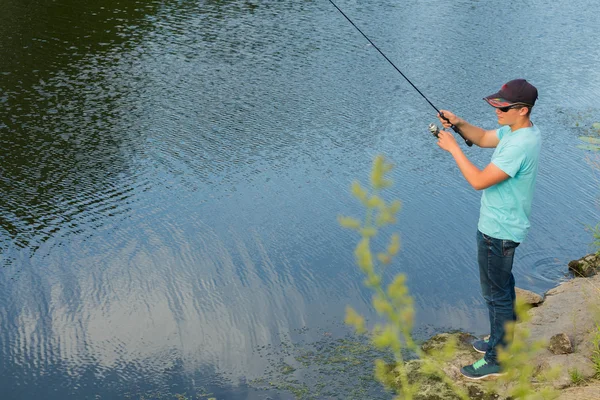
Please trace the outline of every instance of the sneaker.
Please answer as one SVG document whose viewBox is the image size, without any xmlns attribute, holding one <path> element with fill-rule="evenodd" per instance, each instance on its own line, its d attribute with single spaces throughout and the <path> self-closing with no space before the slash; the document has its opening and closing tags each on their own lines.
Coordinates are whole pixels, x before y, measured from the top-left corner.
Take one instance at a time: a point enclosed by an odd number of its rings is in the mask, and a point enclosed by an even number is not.
<svg viewBox="0 0 600 400">
<path fill-rule="evenodd" d="M 475 340 L 473 343 L 473 347 L 475 351 L 485 354 L 489 347 L 489 342 L 488 338 L 483 340 Z"/>
<path fill-rule="evenodd" d="M 471 365 L 469 365 L 461 368 L 461 374 L 467 378 L 477 380 L 495 377 L 501 376 L 502 374 L 500 371 L 500 365 L 496 363 L 490 363 L 483 358 Z"/>
</svg>

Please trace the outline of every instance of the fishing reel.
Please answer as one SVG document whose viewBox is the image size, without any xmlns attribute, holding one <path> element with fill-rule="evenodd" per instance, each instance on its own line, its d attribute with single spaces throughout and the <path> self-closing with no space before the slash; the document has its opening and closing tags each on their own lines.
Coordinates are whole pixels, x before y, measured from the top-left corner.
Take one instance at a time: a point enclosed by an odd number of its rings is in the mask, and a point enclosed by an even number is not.
<svg viewBox="0 0 600 400">
<path fill-rule="evenodd" d="M 429 131 L 437 138 L 439 138 L 439 131 L 440 131 L 437 125 L 433 123 L 430 123 L 428 127 Z"/>
</svg>

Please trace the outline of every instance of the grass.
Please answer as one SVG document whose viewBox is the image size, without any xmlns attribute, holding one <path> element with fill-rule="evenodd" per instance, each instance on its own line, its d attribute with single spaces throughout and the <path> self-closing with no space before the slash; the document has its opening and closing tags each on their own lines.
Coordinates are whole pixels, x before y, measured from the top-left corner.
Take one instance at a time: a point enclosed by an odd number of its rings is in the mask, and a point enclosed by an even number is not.
<svg viewBox="0 0 600 400">
<path fill-rule="evenodd" d="M 577 369 L 572 369 L 568 371 L 570 376 L 571 382 L 574 385 L 580 385 L 584 383 L 585 379 L 582 373 Z"/>
<path fill-rule="evenodd" d="M 592 356 L 592 361 L 594 365 L 596 378 L 600 378 L 600 324 L 597 324 L 595 334 L 592 341 L 593 345 Z"/>
<path fill-rule="evenodd" d="M 597 224 L 592 230 L 593 240 L 592 245 L 596 250 L 595 254 L 600 257 L 600 224 Z"/>
</svg>

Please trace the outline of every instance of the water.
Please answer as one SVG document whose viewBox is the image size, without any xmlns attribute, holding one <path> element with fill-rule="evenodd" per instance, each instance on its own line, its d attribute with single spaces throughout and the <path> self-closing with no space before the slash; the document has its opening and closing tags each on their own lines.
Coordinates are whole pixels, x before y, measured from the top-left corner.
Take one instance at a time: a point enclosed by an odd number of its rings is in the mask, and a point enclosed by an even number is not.
<svg viewBox="0 0 600 400">
<path fill-rule="evenodd" d="M 475 233 L 480 195 L 467 186 L 448 154 L 438 149 L 427 130 L 436 113 L 326 1 L 92 1 L 7 0 L 0 11 L 0 221 L 1 270 L 0 279 L 0 391 L 3 399 L 173 398 L 174 394 L 225 399 L 290 398 L 291 393 L 256 391 L 249 382 L 262 376 L 270 364 L 256 349 L 301 340 L 310 343 L 345 333 L 340 323 L 347 303 L 371 317 L 368 294 L 351 257 L 356 238 L 336 225 L 337 214 L 358 215 L 360 208 L 347 191 L 353 179 L 366 180 L 373 156 L 383 152 L 394 164 L 394 187 L 387 196 L 404 201 L 398 224 L 403 248 L 390 273 L 405 272 L 418 305 L 418 336 L 453 327 L 484 334 L 487 316 L 479 294 L 475 257 Z M 478 125 L 494 128 L 494 112 L 480 99 L 511 78 L 526 77 L 541 90 L 533 118 L 545 137 L 530 234 L 517 253 L 515 270 L 518 286 L 543 293 L 563 279 L 567 262 L 589 252 L 590 234 L 583 229 L 598 222 L 597 181 L 578 140 L 600 116 L 598 2 L 587 0 L 575 2 L 505 1 L 501 5 L 475 1 L 441 2 L 433 0 L 401 2 L 339 2 L 340 6 L 438 107 L 449 109 Z M 473 148 L 464 151 L 481 168 L 488 162 L 492 151 Z"/>
</svg>

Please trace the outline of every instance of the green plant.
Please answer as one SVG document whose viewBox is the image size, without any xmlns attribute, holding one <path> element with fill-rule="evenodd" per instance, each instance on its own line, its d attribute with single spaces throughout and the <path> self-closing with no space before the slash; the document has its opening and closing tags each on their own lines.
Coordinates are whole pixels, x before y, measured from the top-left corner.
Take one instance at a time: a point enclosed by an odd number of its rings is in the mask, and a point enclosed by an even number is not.
<svg viewBox="0 0 600 400">
<path fill-rule="evenodd" d="M 579 139 L 587 144 L 578 146 L 580 149 L 596 151 L 600 150 L 600 123 L 593 123 L 591 128 L 588 133 L 592 135 L 584 136 L 580 136 Z"/>
<path fill-rule="evenodd" d="M 547 347 L 547 342 L 543 340 L 530 341 L 530 332 L 525 323 L 530 321 L 531 317 L 528 312 L 530 306 L 522 300 L 517 299 L 515 310 L 518 322 L 511 322 L 506 324 L 506 336 L 512 339 L 507 347 L 498 349 L 498 359 L 505 374 L 490 385 L 490 389 L 497 390 L 502 387 L 506 396 L 515 399 L 543 399 L 547 400 L 556 398 L 558 394 L 548 383 L 555 378 L 559 371 L 557 367 L 538 373 L 535 365 L 532 361 L 538 352 Z"/>
<path fill-rule="evenodd" d="M 406 275 L 397 274 L 386 287 L 383 283 L 383 272 L 400 249 L 399 234 L 392 234 L 385 250 L 374 255 L 372 249 L 374 239 L 380 228 L 396 222 L 396 216 L 402 204 L 397 199 L 388 204 L 380 196 L 382 190 L 392 185 L 392 181 L 384 177 L 393 167 L 385 161 L 384 156 L 377 156 L 374 160 L 370 178 L 371 192 L 364 188 L 356 180 L 352 185 L 352 194 L 367 208 L 363 221 L 351 217 L 341 216 L 337 219 L 343 227 L 355 230 L 361 237 L 354 253 L 356 262 L 366 278 L 364 284 L 373 291 L 372 305 L 379 315 L 385 317 L 386 322 L 375 326 L 372 331 L 372 341 L 377 348 L 390 350 L 395 357 L 393 366 L 379 358 L 375 362 L 375 378 L 388 389 L 397 393 L 399 398 L 410 399 L 419 391 L 419 384 L 409 380 L 408 371 L 405 361 L 405 353 L 410 352 L 425 360 L 422 371 L 439 377 L 462 399 L 468 399 L 467 394 L 462 390 L 443 373 L 434 359 L 423 357 L 422 351 L 411 335 L 414 322 L 414 313 L 413 300 L 406 285 Z M 355 328 L 358 333 L 367 333 L 364 317 L 348 306 L 346 314 L 345 322 Z M 440 357 L 447 356 L 452 353 L 450 345 L 447 350 L 439 353 Z"/>
<path fill-rule="evenodd" d="M 596 326 L 596 330 L 592 340 L 593 347 L 591 359 L 594 365 L 597 378 L 600 378 L 600 323 L 597 322 Z M 591 245 L 595 250 L 595 255 L 600 257 L 600 222 L 593 227 L 587 227 L 592 233 L 593 240 Z M 600 150 L 600 139 L 597 137 L 589 137 L 585 138 L 579 138 L 589 143 L 586 149 L 590 149 L 596 151 Z M 596 171 L 600 171 L 600 163 L 597 156 L 595 160 L 588 159 L 588 161 Z M 595 130 L 595 135 L 600 137 L 600 123 L 592 123 L 592 129 Z M 596 296 L 600 295 L 600 288 L 594 287 L 595 294 Z M 597 315 L 596 321 L 600 320 L 600 315 Z"/>
<path fill-rule="evenodd" d="M 580 385 L 585 382 L 584 376 L 583 375 L 579 370 L 575 368 L 568 371 L 569 373 L 570 378 L 573 385 Z"/>
<path fill-rule="evenodd" d="M 592 362 L 593 362 L 596 374 L 596 377 L 600 377 L 600 324 L 596 324 L 596 330 L 594 336 L 592 340 L 593 347 L 592 354 Z"/>
<path fill-rule="evenodd" d="M 590 228 L 590 229 L 592 233 L 593 239 L 592 245 L 595 250 L 595 254 L 600 257 L 600 223 L 595 226 L 596 227 Z"/>
</svg>

